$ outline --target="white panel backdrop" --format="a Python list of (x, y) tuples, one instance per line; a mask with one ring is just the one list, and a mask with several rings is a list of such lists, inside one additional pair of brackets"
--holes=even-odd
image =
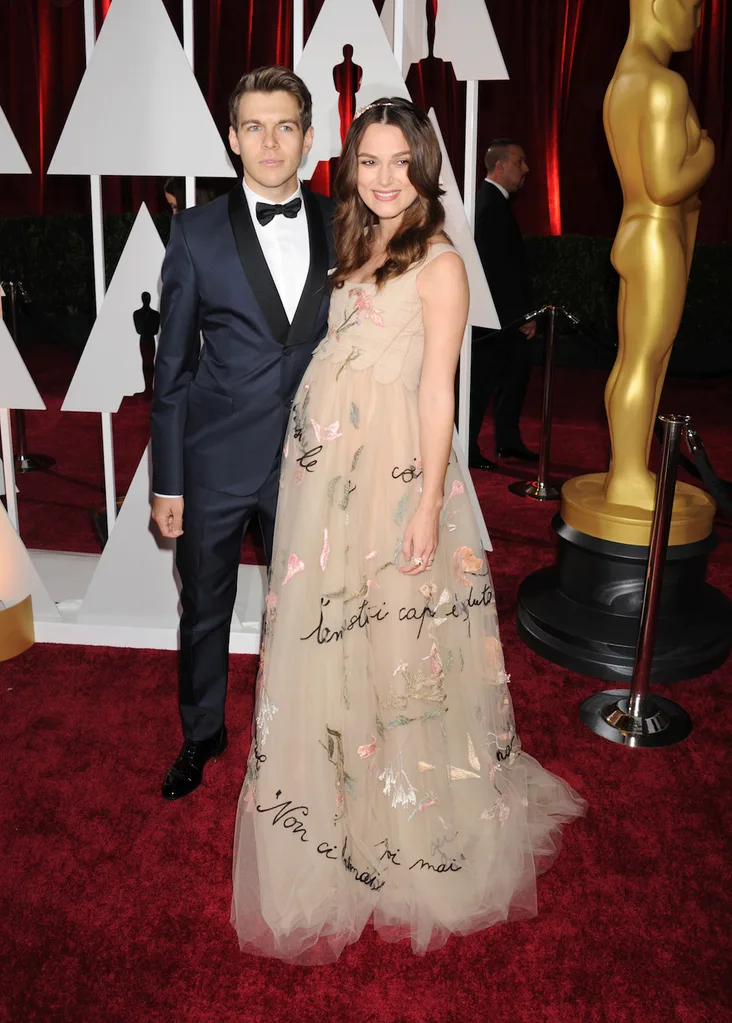
[[(103, 413), (109, 526), (114, 525), (114, 473), (110, 419), (124, 397), (144, 389), (139, 341), (132, 318), (145, 290), (151, 294), (153, 308), (159, 308), (162, 244), (147, 209), (142, 205), (105, 298), (100, 174), (192, 177), (236, 175), (192, 71), (192, 0), (183, 0), (185, 39), (182, 47), (161, 0), (114, 0), (96, 41), (93, 0), (84, 0), (88, 65), (49, 168), (49, 173), (91, 175), (98, 317), (62, 409)], [(315, 145), (301, 172), (307, 180), (318, 162), (339, 154), (341, 141), (334, 68), (343, 62), (345, 45), (353, 46), (353, 60), (364, 72), (356, 103), (362, 107), (382, 95), (408, 95), (404, 79), (411, 64), (427, 55), (426, 0), (386, 0), (380, 22), (372, 0), (326, 0), (307, 42), (298, 36), (303, 26), (302, 0), (293, 0), (294, 51), (296, 68), (310, 86), (314, 100)], [(89, 623), (131, 626), (145, 622), (173, 631), (177, 628), (178, 589), (173, 566), (173, 548), (152, 530), (149, 521), (150, 471), (148, 450), (143, 455), (115, 529), (96, 568), (76, 619), (86, 625), (85, 641), (105, 641), (89, 637)], [(495, 311), (472, 238), (477, 126), (477, 80), (508, 77), (484, 0), (446, 0), (438, 6), (434, 56), (453, 63), (458, 79), (468, 80), (465, 203), (461, 198), (434, 112), (429, 112), (442, 143), (447, 228), (466, 262), (471, 284), (470, 323), (480, 326), (497, 326)], [(37, 619), (59, 618), (59, 614), (4, 512), (0, 514), (0, 546), (6, 573), (0, 577), (0, 600), (32, 591)], [(4, 325), (0, 322), (0, 407), (43, 409), (43, 403)], [(0, 109), (0, 173), (29, 173), (28, 165)], [(252, 569), (252, 578), (239, 576), (249, 619), (256, 620), (262, 585), (261, 571)], [(460, 392), (467, 397), (469, 382), (469, 345), (465, 342)], [(257, 650), (257, 636), (253, 636), (236, 649)], [(243, 628), (235, 616), (233, 632)]]
[(398, 64), (382, 28), (372, 0), (325, 0), (296, 68), (297, 72), (309, 86), (313, 99), (314, 145), (302, 168), (302, 176), (306, 179), (312, 176), (318, 162), (339, 155), (341, 150), (340, 119), (338, 108), (339, 96), (334, 83), (334, 68), (344, 62), (343, 48), (350, 44), (353, 48), (353, 61), (362, 68), (361, 86), (356, 98), (359, 107), (382, 97), (395, 95), (410, 98)]
[(235, 172), (162, 0), (114, 0), (101, 28), (91, 60), (79, 88), (49, 168), (49, 173), (82, 175), (235, 176)]
[(104, 299), (103, 304), (81, 357), (62, 406), (62, 411), (117, 412), (124, 397), (143, 392), (145, 385), (140, 347), (140, 337), (135, 329), (133, 314), (142, 304), (142, 293), (147, 292), (151, 297), (151, 309), (159, 310), (164, 245), (144, 202), (139, 211)]

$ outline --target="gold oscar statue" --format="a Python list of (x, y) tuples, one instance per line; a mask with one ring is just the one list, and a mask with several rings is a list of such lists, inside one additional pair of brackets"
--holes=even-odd
[[(630, 33), (604, 100), (604, 127), (622, 189), (624, 207), (611, 258), (620, 279), (618, 315), (619, 351), (604, 394), (612, 447), (610, 472), (572, 479), (563, 487), (562, 517), (567, 524), (599, 539), (632, 544), (648, 544), (656, 481), (648, 466), (654, 425), (670, 354), (683, 312), (700, 208), (698, 193), (714, 165), (714, 144), (700, 125), (684, 79), (667, 67), (673, 53), (690, 49), (700, 22), (700, 0), (630, 0)], [(682, 544), (702, 539), (711, 533), (715, 505), (704, 492), (681, 482), (677, 487), (670, 544)]]
[(0, 604), (0, 662), (13, 658), (24, 652), (34, 644), (35, 636), (31, 595), (21, 601), (9, 607)]

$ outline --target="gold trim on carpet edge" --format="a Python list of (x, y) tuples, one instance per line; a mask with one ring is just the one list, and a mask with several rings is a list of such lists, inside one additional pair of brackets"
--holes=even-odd
[(33, 614), (31, 596), (29, 595), (23, 600), (7, 608), (0, 608), (0, 662), (10, 659), (22, 653), (31, 647), (35, 641)]

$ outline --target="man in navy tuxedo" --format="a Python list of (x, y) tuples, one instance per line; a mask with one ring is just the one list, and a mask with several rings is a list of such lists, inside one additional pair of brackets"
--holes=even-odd
[(242, 537), (251, 517), (258, 515), (268, 562), (271, 556), (282, 444), (292, 401), (315, 346), (326, 333), (328, 308), (327, 273), (334, 260), (331, 230), (334, 203), (300, 186), (297, 175), (302, 159), (312, 146), (311, 95), (303, 82), (286, 68), (269, 67), (250, 72), (241, 79), (230, 99), (230, 146), (243, 162), (244, 179), (226, 196), (174, 216), (162, 272), (161, 329), (156, 360), (152, 413), (153, 517), (164, 537), (177, 538), (176, 562), (181, 581), (179, 698), (184, 744), (163, 785), (162, 796), (170, 801), (185, 796), (200, 784), (205, 763), (223, 752), (227, 744), (224, 712), (228, 675), (229, 630), (235, 598)]

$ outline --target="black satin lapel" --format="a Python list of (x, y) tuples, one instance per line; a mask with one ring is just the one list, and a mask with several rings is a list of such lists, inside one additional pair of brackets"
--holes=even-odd
[(318, 202), (304, 186), (302, 192), (303, 200), (308, 222), (310, 257), (309, 270), (300, 300), (288, 334), (288, 343), (293, 344), (303, 343), (312, 339), (315, 324), (325, 293), (329, 263), (328, 247), (324, 221)]
[(260, 307), (274, 339), (281, 343), (286, 342), (290, 326), (283, 304), (258, 241), (242, 186), (238, 184), (229, 194), (229, 216), (240, 261), (245, 274), (254, 296)]

